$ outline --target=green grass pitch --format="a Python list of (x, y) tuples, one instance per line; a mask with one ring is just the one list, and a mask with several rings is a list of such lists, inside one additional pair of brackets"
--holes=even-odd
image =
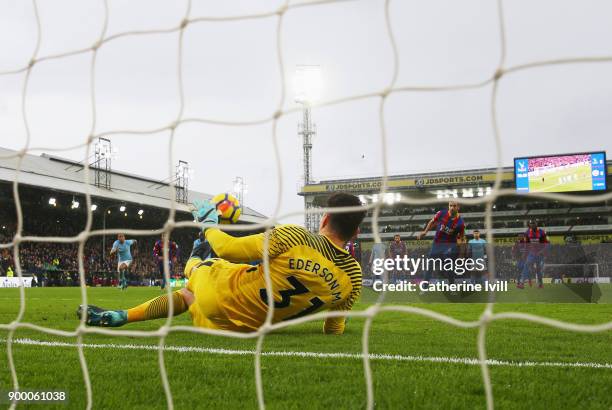
[[(487, 334), (487, 357), (505, 362), (490, 367), (495, 404), (497, 409), (612, 409), (612, 331), (590, 334), (570, 332), (522, 321), (499, 321), (491, 324)], [(182, 350), (166, 351), (165, 358), (176, 409), (257, 408), (253, 355), (243, 351), (255, 350), (255, 341), (196, 335), (188, 333), (172, 333), (165, 343), (170, 346), (234, 350), (233, 355), (223, 351), (210, 352)], [(363, 409), (367, 403), (362, 361), (357, 357), (310, 356), (262, 356), (262, 373), (267, 407), (273, 409)], [(479, 365), (461, 363), (388, 359), (372, 359), (376, 408), (472, 409), (485, 407), (484, 389)], [(99, 346), (84, 349), (93, 386), (93, 408), (131, 409), (165, 409), (166, 402), (159, 373), (156, 349), (127, 349), (126, 345), (156, 345), (159, 339), (87, 335), (83, 343)], [(369, 347), (372, 354), (450, 358), (477, 358), (477, 329), (461, 329), (421, 316), (383, 312), (374, 319)], [(15, 338), (67, 343), (68, 347), (17, 343), (13, 347), (16, 367), (22, 389), (68, 391), (69, 403), (60, 405), (27, 404), (17, 408), (85, 408), (86, 396), (74, 338), (62, 338), (20, 328)], [(364, 319), (351, 318), (344, 336), (321, 335), (321, 322), (313, 322), (269, 334), (264, 341), (264, 352), (362, 353), (361, 341)], [(57, 329), (72, 330), (78, 325), (75, 312), (80, 300), (80, 288), (35, 288), (26, 290), (27, 304), (24, 321)], [(520, 311), (576, 323), (593, 324), (611, 321), (612, 304), (496, 304), (495, 311)], [(156, 288), (131, 288), (124, 292), (111, 288), (92, 288), (87, 290), (91, 303), (110, 308), (131, 306), (159, 294)], [(431, 304), (418, 305), (464, 320), (476, 320), (484, 309), (482, 304)], [(15, 319), (20, 302), (17, 289), (0, 289), (0, 323), (8, 323)], [(0, 391), (12, 388), (6, 350), (7, 331), (0, 331)], [(561, 365), (519, 366), (525, 362), (597, 363), (607, 367), (581, 367)], [(164, 323), (160, 320), (128, 326), (132, 329), (152, 330)], [(356, 309), (364, 309), (374, 301), (376, 295), (368, 289)], [(175, 324), (190, 324), (189, 315), (175, 318)], [(393, 303), (403, 303), (400, 296), (394, 296)], [(524, 289), (535, 294), (539, 289)]]
[[(529, 182), (530, 192), (565, 192), (591, 190), (592, 188), (591, 169), (591, 165), (583, 165), (579, 167), (547, 172), (543, 175), (537, 176), (529, 176)], [(561, 178), (572, 176), (574, 179), (570, 182), (561, 182)], [(545, 181), (541, 181), (543, 177)]]

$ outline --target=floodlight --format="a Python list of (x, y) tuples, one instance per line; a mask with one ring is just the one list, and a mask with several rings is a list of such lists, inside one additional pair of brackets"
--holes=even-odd
[(71, 207), (71, 209), (78, 209), (80, 205), (80, 203), (78, 201), (74, 200), (72, 200)]
[(141, 209), (138, 211), (138, 215), (141, 216), (143, 215), (144, 211), (145, 210)]
[(304, 104), (310, 104), (317, 101), (320, 97), (321, 89), (321, 68), (317, 65), (298, 65), (296, 68), (294, 80), (295, 100), (297, 103)]
[(57, 205), (56, 200), (54, 197), (50, 197), (48, 201), (49, 205), (55, 206)]
[(110, 157), (112, 153), (111, 151), (111, 147), (107, 144), (102, 143), (98, 143), (95, 147), (96, 153), (100, 155), (100, 157), (105, 158), (106, 158)]
[(179, 175), (183, 176), (187, 176), (187, 174), (189, 174), (190, 169), (188, 163), (185, 161), (179, 160), (179, 162), (176, 168), (176, 173)]
[(123, 205), (119, 207), (120, 211), (120, 212), (124, 212), (126, 209), (127, 208)]
[(468, 197), (474, 197), (474, 193), (472, 188), (463, 188), (462, 191), (462, 196), (467, 198)]
[(395, 202), (395, 197), (394, 193), (385, 193), (384, 195), (384, 199), (383, 199), (386, 204), (391, 205)]
[(242, 188), (242, 182), (238, 180), (234, 183), (233, 189), (233, 193), (234, 191), (237, 195), (238, 194), (241, 192)]
[(96, 204), (92, 204), (91, 207), (91, 211), (95, 211), (97, 210), (97, 206)]

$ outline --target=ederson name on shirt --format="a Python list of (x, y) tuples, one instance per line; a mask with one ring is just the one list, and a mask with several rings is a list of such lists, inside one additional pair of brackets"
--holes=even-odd
[(326, 282), (330, 290), (330, 295), (334, 298), (332, 303), (341, 299), (341, 292), (332, 292), (340, 286), (333, 273), (327, 268), (318, 263), (308, 259), (298, 259), (290, 258), (288, 261), (288, 268), (292, 270), (298, 270), (310, 272), (320, 277)]

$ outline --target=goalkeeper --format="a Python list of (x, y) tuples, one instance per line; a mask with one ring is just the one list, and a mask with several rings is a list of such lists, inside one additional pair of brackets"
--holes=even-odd
[[(171, 302), (165, 294), (127, 310), (105, 310), (91, 305), (87, 306), (87, 325), (117, 327), (127, 323), (168, 317), (169, 303), (173, 303), (175, 316), (189, 310), (194, 326), (241, 332), (254, 332), (264, 323), (268, 308), (268, 296), (265, 283), (263, 262), (255, 266), (243, 263), (263, 259), (265, 237), (263, 233), (242, 237), (233, 237), (212, 226), (219, 222), (215, 206), (207, 202), (198, 205), (194, 215), (203, 226), (205, 240), (195, 248), (185, 267), (185, 274), (189, 281), (187, 287), (172, 293)], [(365, 210), (323, 214), (318, 235), (296, 225), (281, 225), (270, 230), (268, 244), (270, 275), (274, 306), (273, 323), (297, 318), (323, 310), (349, 311), (360, 295), (362, 279), (360, 264), (344, 249), (345, 243), (355, 235), (365, 215)], [(357, 207), (362, 205), (357, 197), (346, 193), (336, 193), (329, 198), (327, 207)], [(324, 333), (340, 334), (344, 332), (345, 317), (330, 317), (325, 320)], [(209, 258), (212, 249), (219, 258)], [(81, 306), (78, 311), (79, 318), (85, 309)]]

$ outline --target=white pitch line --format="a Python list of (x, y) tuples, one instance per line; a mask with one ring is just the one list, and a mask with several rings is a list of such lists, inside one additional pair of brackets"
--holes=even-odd
[[(580, 362), (544, 362), (526, 361), (520, 362), (488, 359), (486, 364), (496, 366), (521, 367), (568, 367), (612, 369), (612, 364), (608, 363)], [(479, 359), (474, 358), (440, 357), (412, 356), (380, 354), (370, 354), (369, 359), (377, 360), (443, 363), (473, 365), (480, 365)], [(269, 351), (262, 352), (262, 356), (269, 356), (343, 359), (363, 359), (363, 354), (286, 351)], [(223, 355), (237, 355), (247, 356), (256, 354), (254, 350), (244, 350), (208, 348), (189, 346), (168, 346), (163, 347), (163, 351), (183, 353), (205, 353)], [(123, 344), (83, 344), (84, 348), (100, 349), (139, 350), (158, 351), (158, 345)], [(36, 340), (27, 338), (13, 339), (13, 344), (54, 347), (65, 347), (76, 348), (78, 344), (65, 342)], [(0, 343), (6, 343), (6, 339), (0, 339)]]

